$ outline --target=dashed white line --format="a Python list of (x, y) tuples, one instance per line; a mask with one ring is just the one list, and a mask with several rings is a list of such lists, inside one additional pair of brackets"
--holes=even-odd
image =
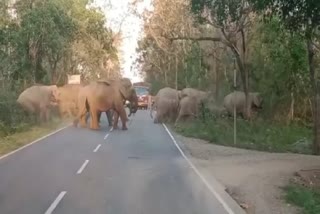
[[(107, 133), (104, 138), (104, 140), (106, 140), (110, 134), (111, 133)], [(113, 127), (111, 127), (109, 131), (110, 132), (112, 132), (113, 131)]]
[(85, 160), (85, 161), (77, 172), (77, 174), (81, 174), (82, 172), (89, 162), (89, 160)]
[(199, 171), (195, 166), (189, 159), (182, 150), (171, 133), (168, 129), (165, 124), (162, 124), (172, 140), (180, 152), (182, 156), (183, 156), (190, 166), (200, 178), (207, 187), (209, 190), (217, 199), (228, 213), (229, 214), (235, 214), (233, 211), (222, 198), (214, 189), (205, 178)]
[(106, 140), (109, 135), (109, 133), (105, 135), (104, 140)]
[(51, 205), (47, 210), (45, 213), (46, 214), (51, 214), (57, 206), (59, 203), (63, 198), (67, 192), (66, 191), (62, 191), (57, 197)]
[(101, 144), (97, 145), (98, 146), (94, 149), (93, 153), (94, 151), (94, 153), (98, 151), (101, 146)]

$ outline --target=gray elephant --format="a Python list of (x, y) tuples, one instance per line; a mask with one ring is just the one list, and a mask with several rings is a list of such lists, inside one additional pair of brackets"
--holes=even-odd
[(41, 121), (48, 121), (50, 115), (50, 111), (52, 107), (56, 107), (58, 105), (55, 99), (57, 93), (57, 89), (58, 89), (56, 85), (48, 85), (50, 86), (42, 85), (34, 85), (24, 90), (19, 96), (17, 100), (17, 102), (23, 109), (32, 114), (39, 114), (40, 120)]
[(199, 110), (199, 103), (196, 97), (190, 96), (185, 96), (180, 100), (178, 116), (175, 122), (176, 125), (182, 118), (190, 117), (196, 118), (198, 114)]
[[(224, 99), (223, 106), (225, 107), (229, 114), (231, 114), (233, 117), (234, 109), (234, 105), (236, 108), (236, 112), (242, 114), (243, 118), (245, 115), (245, 107), (246, 102), (245, 93), (241, 91), (236, 91), (227, 95)], [(250, 92), (249, 95), (249, 100), (251, 109), (254, 108), (262, 108), (262, 104), (263, 100), (260, 94), (261, 93), (256, 92), (254, 93)]]
[(209, 96), (209, 92), (207, 92), (200, 90), (192, 88), (183, 88), (185, 89), (181, 90), (180, 94), (178, 95), (180, 95), (180, 99), (182, 99), (183, 97), (190, 96), (188, 97), (193, 97), (197, 98), (197, 100), (203, 101), (205, 99)]
[(166, 121), (167, 120), (172, 120), (174, 121), (177, 115), (178, 111), (179, 103), (180, 91), (177, 90), (169, 87), (165, 87), (165, 88), (160, 89), (155, 97), (154, 103), (152, 107), (151, 106), (150, 115), (152, 119), (153, 117), (152, 113), (155, 108), (157, 110), (156, 115), (154, 119), (154, 123), (161, 123)]

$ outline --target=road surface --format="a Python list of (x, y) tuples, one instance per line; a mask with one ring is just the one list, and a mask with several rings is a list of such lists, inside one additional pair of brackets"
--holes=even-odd
[(179, 151), (164, 127), (160, 124), (154, 124), (146, 111), (141, 110), (136, 114), (127, 131), (117, 130), (109, 132), (106, 121), (99, 132), (80, 128), (69, 127), (5, 158), (0, 160), (0, 214), (7, 214), (153, 214), (230, 214), (206, 186)]

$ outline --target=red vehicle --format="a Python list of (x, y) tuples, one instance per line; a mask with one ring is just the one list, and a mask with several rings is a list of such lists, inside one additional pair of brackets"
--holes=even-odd
[(138, 98), (138, 108), (147, 109), (148, 107), (150, 95), (149, 92), (149, 85), (148, 87), (147, 83), (141, 84), (143, 83), (135, 83), (137, 84), (133, 84), (133, 86), (136, 91)]

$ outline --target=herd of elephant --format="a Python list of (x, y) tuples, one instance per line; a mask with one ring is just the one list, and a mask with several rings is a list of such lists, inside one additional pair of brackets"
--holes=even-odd
[(80, 84), (67, 84), (61, 87), (54, 85), (44, 85), (36, 84), (24, 90), (18, 97), (17, 102), (23, 109), (30, 113), (39, 114), (41, 121), (47, 121), (49, 118), (51, 109), (58, 107), (61, 116), (67, 115), (74, 118), (73, 123), (76, 127), (80, 121), (80, 127), (86, 127), (89, 114), (91, 118), (90, 129), (98, 130), (102, 111), (105, 112), (108, 118), (109, 126), (111, 126), (113, 121), (113, 128), (117, 130), (119, 117), (122, 122), (122, 129), (125, 130), (127, 129), (126, 123), (128, 120), (127, 114), (125, 110), (125, 102), (129, 100), (130, 115), (137, 112), (138, 106), (138, 98), (130, 79), (126, 78), (122, 78), (118, 80), (105, 80), (93, 81), (86, 85)]
[[(241, 114), (244, 117), (245, 113), (246, 100), (245, 93), (241, 91), (235, 91), (225, 96), (223, 102), (223, 107), (218, 107), (212, 97), (210, 92), (207, 92), (192, 88), (185, 88), (182, 90), (178, 90), (168, 87), (160, 89), (154, 99), (154, 102), (151, 108), (150, 115), (153, 119), (153, 110), (156, 109), (156, 115), (154, 118), (154, 123), (160, 123), (168, 121), (175, 121), (175, 124), (181, 120), (187, 117), (197, 117), (199, 113), (199, 108), (201, 104), (207, 103), (210, 110), (220, 114), (226, 113), (233, 116), (235, 106), (235, 108), (237, 113)], [(263, 100), (259, 92), (252, 93), (251, 91), (248, 96), (251, 109), (258, 109), (262, 108), (262, 102)]]
[[(76, 127), (79, 122), (81, 127), (86, 127), (89, 116), (91, 117), (90, 128), (96, 130), (100, 128), (100, 121), (101, 113), (105, 112), (108, 119), (109, 126), (113, 125), (113, 129), (117, 129), (119, 117), (122, 123), (122, 129), (127, 130), (126, 123), (131, 114), (136, 113), (138, 109), (138, 98), (135, 90), (129, 78), (122, 78), (118, 80), (103, 80), (93, 81), (86, 85), (80, 84), (69, 84), (59, 87), (56, 85), (44, 85), (36, 84), (24, 90), (18, 97), (17, 102), (26, 112), (34, 114), (39, 114), (41, 122), (49, 119), (51, 109), (58, 107), (61, 116), (67, 115), (74, 118), (73, 122)], [(186, 117), (197, 117), (199, 110), (199, 106), (212, 98), (211, 93), (192, 88), (185, 88), (182, 90), (178, 90), (168, 87), (166, 87), (159, 90), (151, 107), (150, 115), (153, 119), (153, 110), (156, 110), (156, 115), (154, 119), (154, 123), (161, 123), (171, 119), (176, 123)], [(244, 93), (240, 91), (236, 91), (225, 96), (222, 108), (212, 108), (220, 113), (226, 112), (232, 115), (235, 107), (237, 113), (244, 115), (246, 99)], [(262, 108), (262, 96), (258, 93), (249, 93), (249, 101), (252, 108)], [(129, 101), (130, 114), (126, 115), (125, 106), (125, 101)]]

